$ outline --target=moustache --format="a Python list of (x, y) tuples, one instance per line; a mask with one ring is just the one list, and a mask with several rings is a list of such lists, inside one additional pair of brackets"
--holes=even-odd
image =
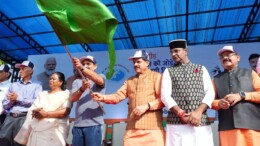
[(222, 61), (223, 63), (227, 61), (230, 62), (231, 60), (227, 58), (228, 59), (225, 59)]

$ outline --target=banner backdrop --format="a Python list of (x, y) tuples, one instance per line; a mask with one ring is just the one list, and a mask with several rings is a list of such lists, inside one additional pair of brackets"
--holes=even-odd
[[(112, 80), (106, 80), (106, 94), (110, 94), (116, 92), (122, 85), (125, 80), (131, 76), (135, 75), (132, 61), (127, 60), (129, 57), (134, 55), (134, 53), (138, 50), (131, 49), (127, 50), (120, 50), (116, 51), (117, 59), (116, 57), (115, 73), (111, 79)], [(212, 77), (215, 74), (211, 71), (218, 66), (222, 70), (223, 70), (216, 52), (225, 45), (222, 44), (220, 45), (214, 45), (188, 46), (188, 52), (189, 58), (191, 62), (201, 64), (205, 66)], [(28, 59), (35, 64), (33, 79), (36, 79), (36, 76), (44, 71), (44, 65), (47, 58), (51, 57), (55, 57), (57, 61), (57, 65), (55, 70), (64, 73), (66, 78), (73, 75), (73, 67), (70, 59), (68, 54), (48, 54), (46, 55), (30, 55)], [(158, 48), (148, 48), (150, 49), (143, 48), (149, 53), (150, 59), (150, 68), (155, 71), (162, 73), (166, 67), (170, 66), (174, 63), (171, 57), (170, 51), (168, 47), (160, 47)], [(241, 59), (239, 64), (241, 67), (250, 68), (248, 61), (248, 56), (252, 53), (260, 53), (259, 49), (260, 43), (242, 43), (238, 44), (226, 44), (229, 45), (233, 45), (235, 50), (241, 55)], [(107, 119), (126, 118), (128, 110), (127, 99), (116, 105), (103, 104), (106, 112), (104, 117)], [(72, 54), (73, 57), (77, 57), (79, 58), (84, 55), (91, 55), (95, 57), (98, 65), (96, 72), (105, 74), (108, 70), (109, 61), (107, 51), (102, 51), (98, 52), (73, 53)], [(75, 117), (75, 104), (70, 115), (72, 118)], [(215, 115), (214, 111), (209, 111), (208, 113), (210, 117), (214, 117)], [(166, 116), (167, 112), (164, 108), (164, 116)]]

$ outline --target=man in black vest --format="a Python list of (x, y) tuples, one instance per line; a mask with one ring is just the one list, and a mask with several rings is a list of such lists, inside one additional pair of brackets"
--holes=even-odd
[(225, 46), (217, 52), (221, 63), (224, 69), (224, 71), (214, 77), (213, 82), (215, 88), (216, 98), (212, 105), (213, 109), (218, 110), (219, 114), (219, 123), (220, 145), (223, 146), (258, 146), (260, 142), (260, 79), (256, 72), (251, 69), (240, 68), (238, 64), (240, 60), (240, 56), (234, 51), (233, 46)]
[(170, 51), (172, 58), (175, 63), (172, 67), (166, 68), (163, 74), (162, 81), (161, 97), (163, 102), (168, 110), (166, 134), (166, 146), (213, 146), (213, 139), (212, 132), (209, 120), (206, 114), (206, 110), (210, 107), (215, 97), (214, 90), (209, 74), (207, 70), (204, 66), (190, 62), (188, 55), (188, 51), (187, 44), (186, 40), (178, 39), (179, 40), (174, 40), (169, 43)]

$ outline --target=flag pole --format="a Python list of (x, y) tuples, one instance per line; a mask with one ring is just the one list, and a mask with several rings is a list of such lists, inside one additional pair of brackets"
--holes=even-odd
[[(72, 61), (73, 58), (66, 45), (63, 45), (65, 50), (69, 56)], [(103, 114), (106, 114), (104, 109), (100, 102), (98, 101), (96, 101), (100, 109), (102, 110)], [(85, 77), (80, 69), (77, 69), (82, 79), (84, 79), (88, 80), (89, 79)], [(89, 86), (89, 89), (92, 95), (93, 91)]]
[[(61, 42), (61, 43), (63, 46), (65, 50), (69, 56), (72, 61), (73, 58), (67, 47), (65, 42), (63, 38), (64, 37), (62, 37), (58, 35), (57, 35), (59, 39)], [(46, 17), (48, 21), (49, 21), (55, 32), (59, 32), (58, 28), (57, 30), (56, 28), (54, 24), (53, 25), (52, 21), (50, 21), (48, 17)], [(100, 102), (98, 101), (96, 101), (100, 109), (102, 110), (103, 114), (106, 114), (104, 109)], [(86, 78), (85, 77), (82, 73), (80, 69), (77, 69), (79, 74), (80, 74), (81, 78), (84, 79), (89, 80)], [(91, 94), (93, 93), (93, 90), (89, 87)], [(55, 33), (58, 34), (60, 33)]]

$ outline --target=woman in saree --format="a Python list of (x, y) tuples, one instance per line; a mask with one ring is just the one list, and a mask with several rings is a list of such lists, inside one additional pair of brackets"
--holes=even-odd
[(18, 143), (29, 146), (44, 146), (48, 145), (61, 146), (66, 146), (66, 139), (68, 135), (69, 129), (69, 115), (72, 104), (69, 100), (69, 91), (65, 89), (65, 77), (63, 73), (59, 72), (54, 72), (50, 77), (49, 81), (50, 91), (44, 91), (40, 93), (34, 102), (29, 111), (27, 115), (27, 118), (23, 126), (15, 138)]

